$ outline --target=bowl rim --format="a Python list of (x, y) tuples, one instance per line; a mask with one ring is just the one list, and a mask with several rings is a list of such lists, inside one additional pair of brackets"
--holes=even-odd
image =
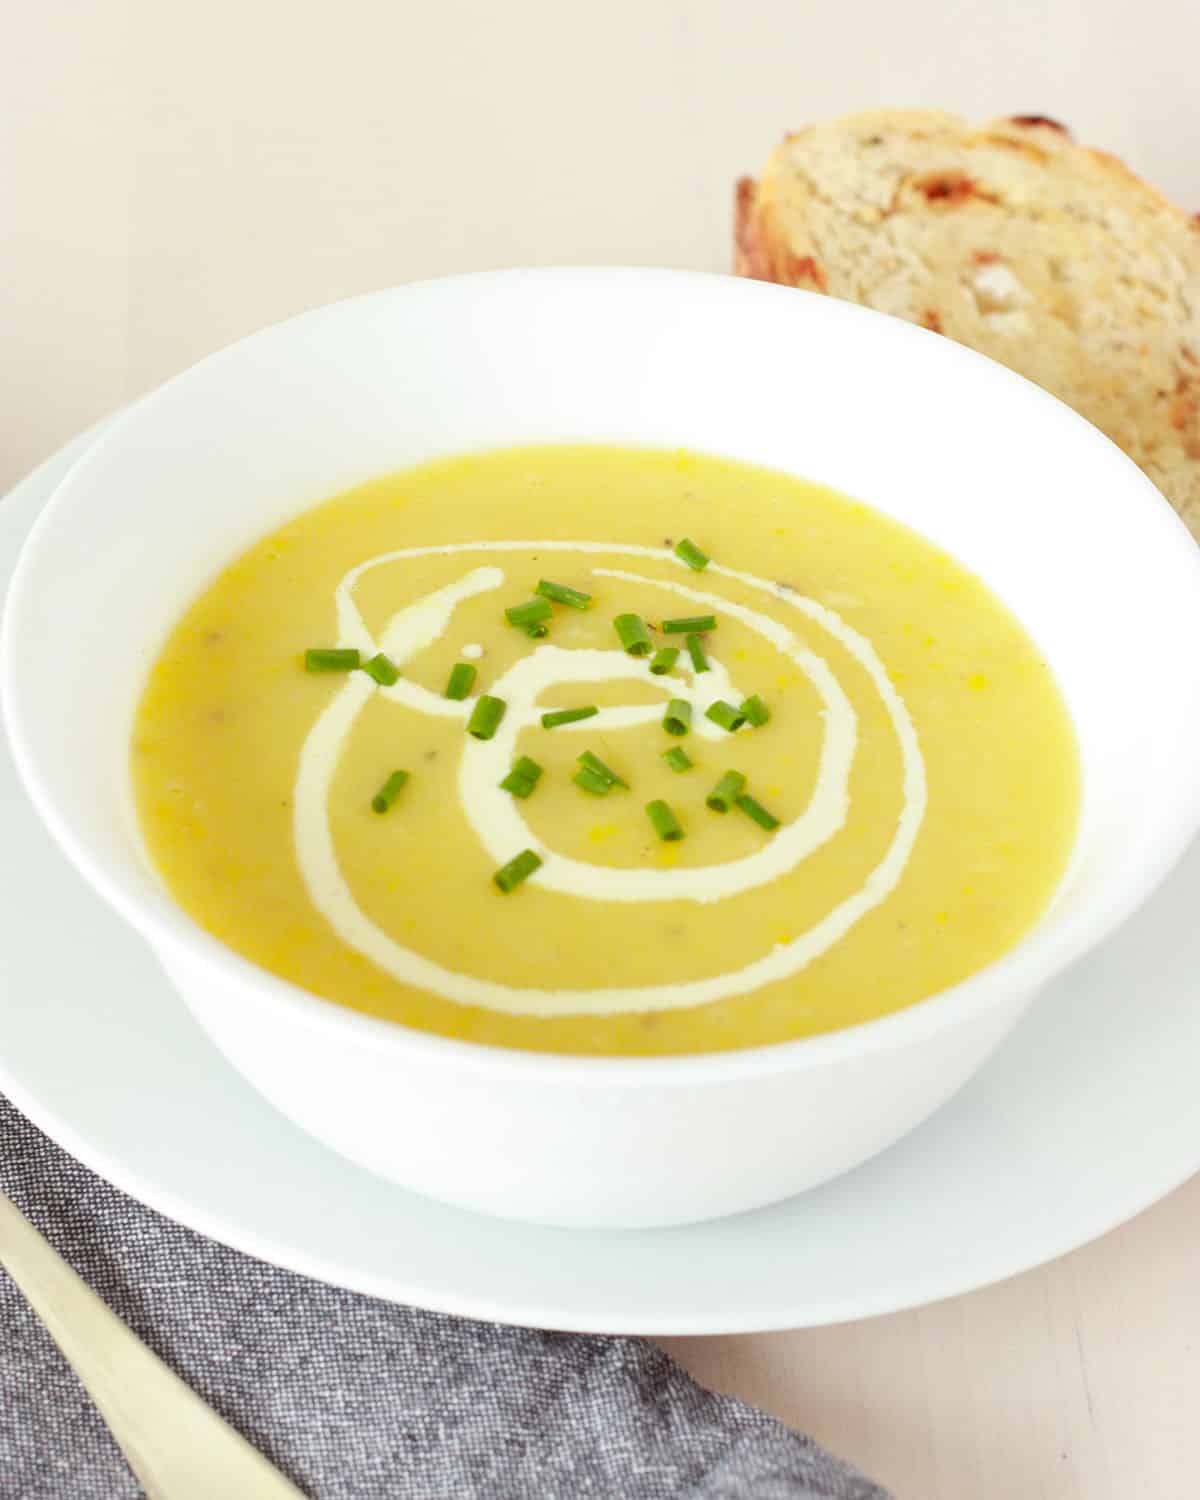
[[(352, 306), (398, 297), (418, 299), (432, 290), (515, 285), (523, 281), (575, 282), (581, 287), (636, 278), (713, 295), (793, 300), (798, 296), (822, 304), (822, 316), (869, 322), (880, 339), (937, 339), (948, 362), (958, 361), (965, 372), (982, 365), (1027, 398), (1055, 409), (1054, 420), (1086, 430), (1088, 440), (1106, 450), (1115, 483), (1142, 492), (1137, 527), (1151, 526), (1193, 566), (1200, 599), (1200, 549), (1158, 488), (1104, 434), (1049, 392), (964, 345), (940, 337), (899, 318), (835, 298), (726, 274), (649, 267), (582, 265), (514, 268), (423, 279), (330, 302), (262, 327), (188, 366), (111, 418), (59, 481), (22, 544), (0, 619), (0, 700), (19, 777), (41, 819), (67, 858), (101, 897), (166, 961), (177, 957), (217, 971), (273, 1013), (278, 1025), (301, 1024), (417, 1061), (496, 1076), (535, 1078), (541, 1083), (638, 1088), (736, 1080), (818, 1068), (913, 1044), (1023, 994), (1030, 997), (1114, 930), (1148, 897), (1186, 850), (1200, 827), (1200, 766), (1195, 777), (1194, 800), (1148, 850), (1134, 880), (1075, 914), (1046, 912), (1005, 954), (953, 985), (882, 1016), (811, 1036), (723, 1051), (634, 1057), (532, 1051), (451, 1038), (362, 1012), (303, 988), (248, 959), (205, 930), (166, 891), (157, 905), (128, 894), (58, 807), (39, 770), (22, 718), (17, 631), (21, 602), (40, 559), (44, 520), (71, 501), (81, 476), (165, 395), (200, 372), (237, 358), (244, 347), (298, 322), (316, 322)], [(1200, 704), (1200, 665), (1193, 688)]]

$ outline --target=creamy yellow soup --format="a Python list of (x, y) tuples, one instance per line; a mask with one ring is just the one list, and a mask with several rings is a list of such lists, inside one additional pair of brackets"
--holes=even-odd
[[(496, 1046), (570, 1053), (671, 1055), (753, 1046), (847, 1027), (911, 1004), (970, 975), (1014, 945), (1047, 907), (1069, 857), (1080, 802), (1077, 752), (1067, 710), (1034, 641), (981, 582), (938, 548), (866, 505), (781, 473), (690, 452), (566, 446), (493, 451), (442, 461), (373, 481), (302, 514), (239, 557), (188, 609), (153, 667), (135, 722), (132, 768), (141, 825), (152, 859), (181, 907), (239, 954), (329, 1000), (419, 1029)], [(306, 670), (309, 649), (352, 652), (375, 669)], [(708, 800), (726, 772), (746, 778), (718, 810)], [(542, 720), (564, 709), (596, 710), (568, 723)], [(486, 725), (487, 698), (504, 705), (498, 725)]]

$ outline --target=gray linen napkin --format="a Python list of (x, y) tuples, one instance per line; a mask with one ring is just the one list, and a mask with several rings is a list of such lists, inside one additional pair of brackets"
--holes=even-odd
[[(889, 1500), (884, 1491), (800, 1435), (743, 1403), (701, 1389), (664, 1353), (642, 1339), (543, 1332), (474, 1322), (392, 1304), (322, 1284), (252, 1259), (161, 1217), (113, 1189), (54, 1145), (7, 1101), (0, 1097), (0, 1185), (64, 1256), (146, 1342), (315, 1500), (682, 1500)], [(4, 1500), (128, 1500), (140, 1492), (85, 1393), (7, 1277), (0, 1273), (0, 1497)]]

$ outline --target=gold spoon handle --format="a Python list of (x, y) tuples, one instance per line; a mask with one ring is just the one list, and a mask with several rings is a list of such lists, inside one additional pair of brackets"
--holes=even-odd
[(237, 1496), (239, 1500), (304, 1500), (300, 1491), (224, 1421), (155, 1356), (56, 1253), (4, 1195), (0, 1193), (0, 1261), (82, 1380), (150, 1500), (211, 1500), (217, 1496)]

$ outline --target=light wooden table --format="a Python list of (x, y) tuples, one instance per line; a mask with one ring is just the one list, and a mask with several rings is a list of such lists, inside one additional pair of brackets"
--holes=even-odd
[[(1191, 0), (908, 0), (836, 5), (789, 0), (608, 0), (603, 6), (529, 0), (341, 0), (335, 8), (284, 0), (6, 0), (0, 61), (0, 488), (88, 422), (244, 332), (320, 302), (415, 277), (518, 263), (612, 262), (727, 268), (731, 188), (788, 126), (870, 104), (942, 106), (978, 117), (1009, 111), (1051, 113), (1115, 152), (1176, 198), (1200, 209), (1196, 60), (1200, 55), (1200, 8)], [(850, 1327), (670, 1344), (700, 1378), (759, 1402), (855, 1460), (909, 1500), (1174, 1500), (1197, 1492), (1192, 1447), (1200, 1313), (1200, 1181), (1100, 1243), (1014, 1282), (924, 1310)]]

